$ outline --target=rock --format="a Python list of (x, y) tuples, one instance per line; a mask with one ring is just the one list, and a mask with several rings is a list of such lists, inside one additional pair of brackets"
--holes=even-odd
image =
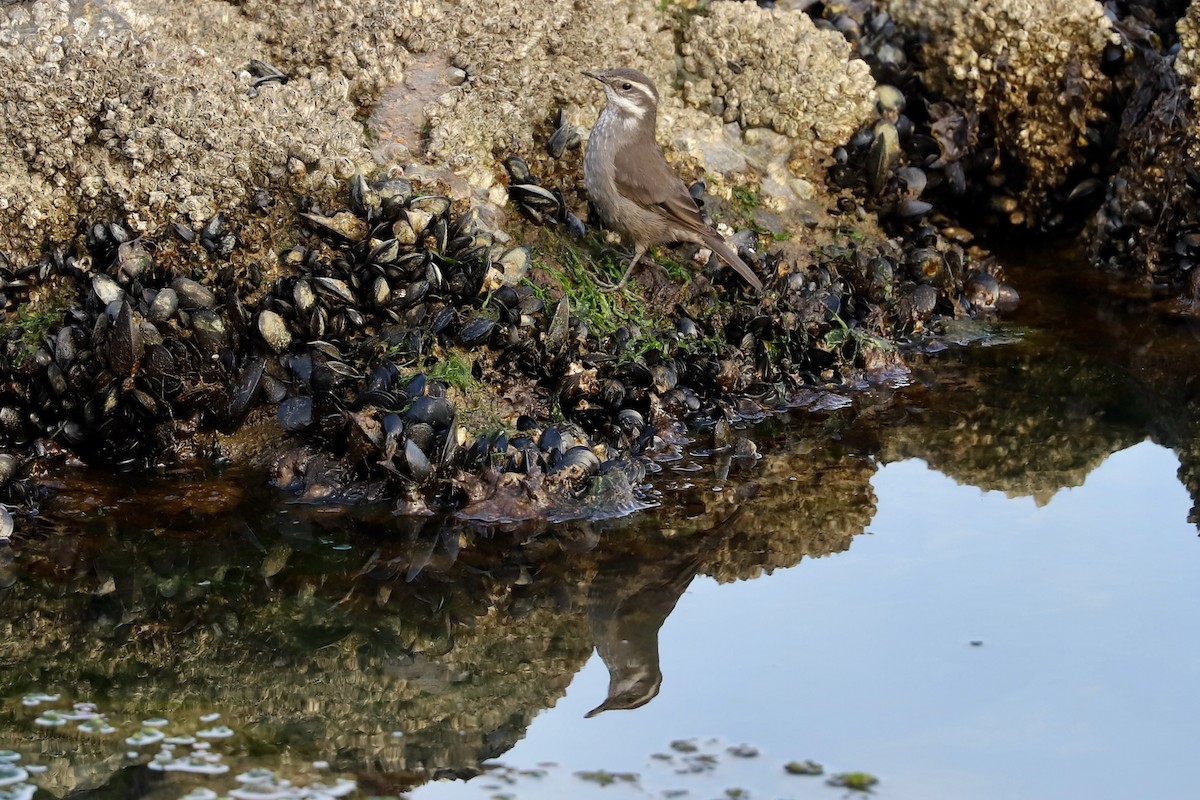
[(721, 108), (723, 122), (737, 122), (744, 128), (767, 127), (790, 138), (792, 144), (823, 158), (848, 139), (872, 113), (875, 83), (865, 62), (851, 58), (851, 45), (837, 32), (818, 29), (809, 16), (798, 10), (764, 9), (750, 3), (720, 3), (712, 5), (708, 14), (692, 16), (683, 35), (684, 69), (700, 78), (685, 84), (685, 100), (699, 109)]
[[(176, 9), (152, 2), (135, 7), (82, 0), (71, 2), (0, 3), (0, 241), (0, 249), (11, 258), (33, 260), (43, 239), (66, 240), (78, 218), (124, 216), (137, 233), (156, 233), (180, 216), (196, 227), (220, 208), (244, 207), (256, 187), (264, 186), (294, 158), (307, 168), (292, 180), (300, 191), (319, 189), (339, 161), (370, 164), (348, 79), (327, 68), (310, 69), (286, 82), (261, 87), (250, 97), (252, 76), (240, 68), (262, 47), (252, 14), (205, 4)], [(344, 25), (344, 13), (322, 12)], [(320, 116), (320, 126), (307, 122)]]
[(924, 33), (923, 59), (927, 66), (923, 76), (930, 88), (967, 107), (987, 115), (996, 128), (996, 139), (1029, 170), (1023, 200), (1034, 207), (1043, 201), (1048, 190), (1059, 185), (1082, 154), (1081, 139), (1089, 122), (1104, 118), (1102, 104), (1111, 84), (1100, 70), (1103, 50), (1116, 37), (1103, 5), (1092, 0), (994, 0), (982, 3), (972, 0), (889, 0), (885, 5), (897, 22)]

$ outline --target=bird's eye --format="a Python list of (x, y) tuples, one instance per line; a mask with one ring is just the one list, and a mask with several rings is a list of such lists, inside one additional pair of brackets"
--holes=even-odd
[(631, 90), (632, 87), (630, 83), (627, 82), (622, 84), (622, 90), (627, 91)]

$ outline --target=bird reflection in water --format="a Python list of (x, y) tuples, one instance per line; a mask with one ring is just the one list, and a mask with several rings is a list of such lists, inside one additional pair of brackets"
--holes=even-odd
[(609, 673), (608, 693), (604, 701), (585, 715), (588, 719), (606, 710), (639, 708), (658, 695), (662, 683), (658, 639), (661, 627), (699, 571), (710, 552), (729, 541), (719, 532), (735, 523), (740, 514), (739, 509), (711, 529), (694, 535), (681, 542), (679, 548), (664, 556), (645, 560), (631, 553), (601, 565), (589, 588), (587, 608), (588, 621), (597, 650)]

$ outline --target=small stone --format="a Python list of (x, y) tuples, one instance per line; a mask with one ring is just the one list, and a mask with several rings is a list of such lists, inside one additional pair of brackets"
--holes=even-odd
[(758, 749), (749, 745), (738, 745), (727, 748), (727, 752), (736, 757), (743, 758), (751, 758), (758, 757), (760, 753)]
[(838, 773), (829, 778), (827, 782), (830, 786), (847, 789), (851, 791), (864, 792), (870, 792), (879, 781), (875, 776), (864, 772)]

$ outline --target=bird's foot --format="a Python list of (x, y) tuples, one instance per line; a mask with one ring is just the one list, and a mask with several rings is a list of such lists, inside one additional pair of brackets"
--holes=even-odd
[(636, 264), (636, 261), (630, 264), (619, 279), (614, 282), (610, 282), (602, 278), (597, 274), (593, 273), (592, 277), (601, 292), (606, 294), (617, 291), (624, 287), (631, 275)]
[(615, 292), (623, 288), (628, 281), (628, 272), (621, 279), (615, 282), (609, 282), (593, 274), (593, 279), (597, 286), (600, 292), (606, 294)]

